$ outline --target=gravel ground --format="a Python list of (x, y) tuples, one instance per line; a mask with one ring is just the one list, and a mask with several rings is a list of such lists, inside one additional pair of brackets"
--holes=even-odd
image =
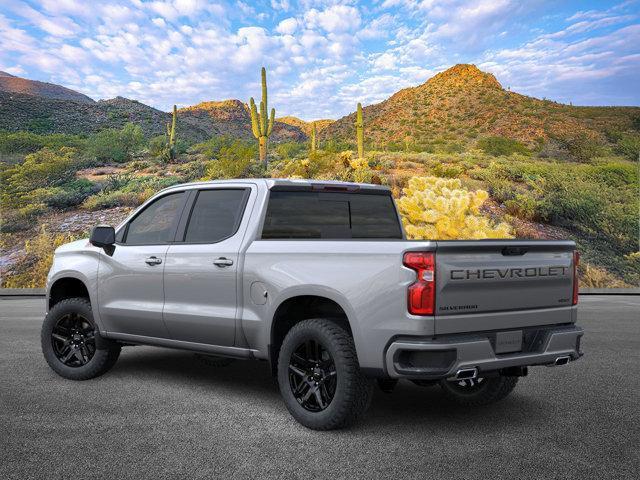
[(323, 433), (308, 430), (294, 422), (284, 407), (265, 363), (238, 361), (227, 367), (204, 366), (193, 354), (150, 347), (127, 347), (113, 370), (101, 378), (84, 382), (67, 381), (53, 374), (40, 354), (39, 331), (44, 308), (42, 299), (0, 299), (0, 458), (2, 478), (297, 478), (476, 478), (481, 479), (556, 478), (636, 478), (640, 467), (640, 380), (635, 370), (640, 366), (640, 296), (590, 296), (581, 298), (580, 322), (587, 332), (582, 342), (586, 355), (578, 362), (560, 368), (535, 368), (521, 381), (513, 395), (492, 407), (469, 409), (447, 404), (437, 388), (423, 388), (402, 382), (392, 395), (377, 391), (366, 419), (349, 430)]

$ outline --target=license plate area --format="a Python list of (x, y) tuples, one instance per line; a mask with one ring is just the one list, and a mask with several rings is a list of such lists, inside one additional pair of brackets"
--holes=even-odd
[(518, 352), (522, 350), (523, 331), (521, 330), (513, 331), (497, 332), (495, 338), (495, 353), (500, 354)]

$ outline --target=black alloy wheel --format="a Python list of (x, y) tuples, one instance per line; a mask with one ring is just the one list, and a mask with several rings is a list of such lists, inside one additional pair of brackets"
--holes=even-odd
[(88, 320), (78, 313), (70, 313), (61, 317), (54, 326), (51, 335), (51, 340), (54, 354), (60, 362), (68, 367), (77, 368), (86, 365), (93, 357), (96, 351), (95, 332), (94, 328)]
[(319, 412), (326, 409), (331, 403), (335, 395), (337, 383), (337, 375), (335, 363), (328, 350), (315, 340), (309, 339), (297, 347), (291, 355), (289, 363), (289, 383), (293, 396), (304, 409), (313, 412)]

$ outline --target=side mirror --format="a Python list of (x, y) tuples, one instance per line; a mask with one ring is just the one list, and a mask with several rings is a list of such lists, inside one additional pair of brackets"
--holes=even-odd
[(115, 229), (111, 226), (101, 225), (93, 227), (90, 238), (90, 243), (95, 246), (101, 248), (105, 248), (112, 247), (115, 243)]

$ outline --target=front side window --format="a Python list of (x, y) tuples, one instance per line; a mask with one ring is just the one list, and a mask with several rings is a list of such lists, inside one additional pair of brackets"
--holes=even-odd
[(185, 243), (215, 243), (230, 237), (235, 234), (242, 218), (247, 193), (247, 189), (213, 189), (211, 190), (203, 190), (199, 192), (193, 207), (186, 230), (184, 239)]
[(165, 243), (172, 240), (173, 229), (183, 203), (184, 196), (184, 192), (180, 192), (161, 197), (148, 206), (129, 223), (126, 234), (125, 240), (124, 244), (147, 245)]

